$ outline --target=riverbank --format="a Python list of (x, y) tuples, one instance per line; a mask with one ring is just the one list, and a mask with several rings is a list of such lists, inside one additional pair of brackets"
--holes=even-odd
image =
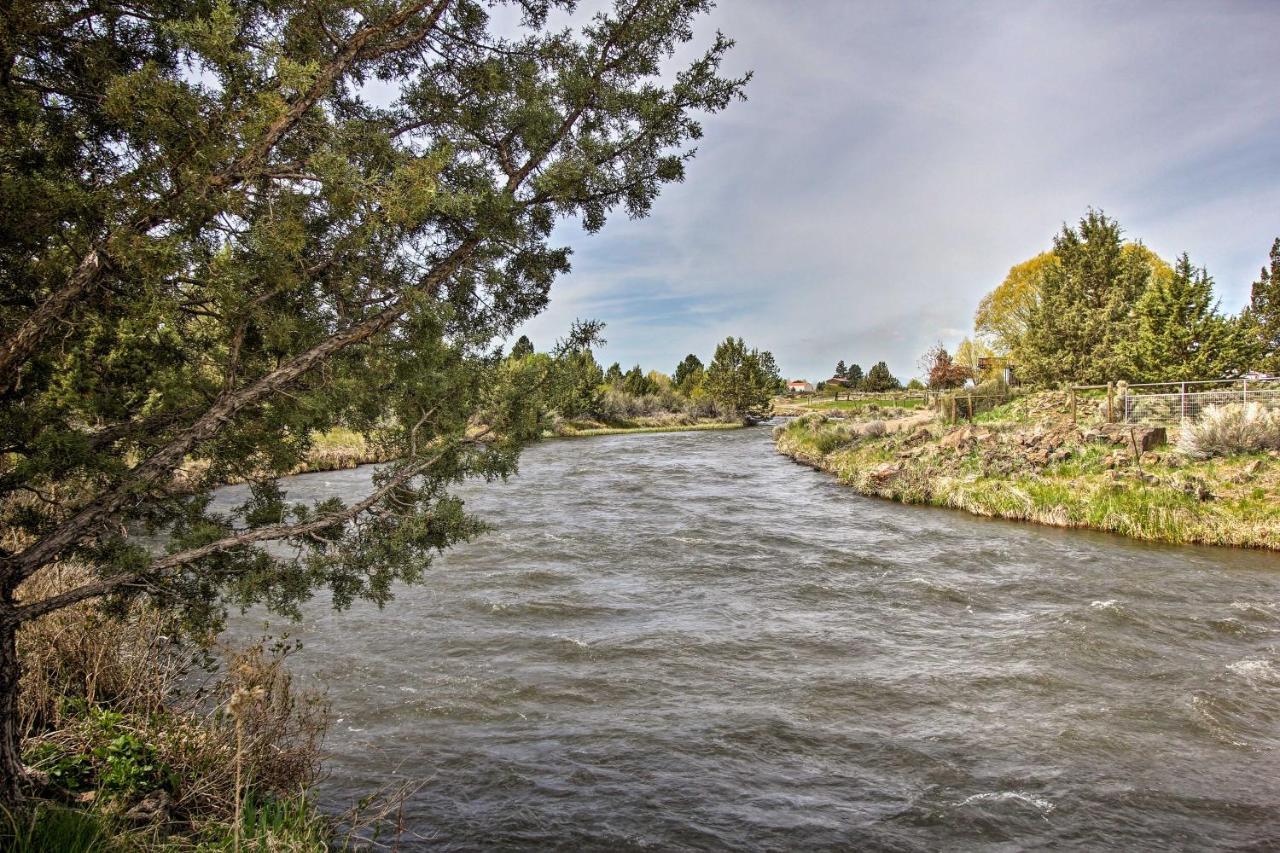
[(587, 437), (632, 434), (741, 429), (746, 425), (741, 422), (725, 422), (717, 420), (682, 424), (673, 424), (626, 426), (594, 426), (572, 427), (561, 431), (544, 433), (546, 437)]
[(1280, 460), (1274, 452), (1194, 461), (1150, 435), (1135, 458), (1133, 440), (1125, 431), (1069, 422), (1061, 395), (1043, 395), (984, 417), (982, 423), (950, 428), (936, 421), (879, 436), (864, 426), (810, 414), (775, 430), (775, 449), (796, 461), (832, 474), (861, 494), (907, 503), (959, 509), (980, 516), (1115, 533), (1143, 540), (1182, 544), (1202, 544), (1280, 550)]

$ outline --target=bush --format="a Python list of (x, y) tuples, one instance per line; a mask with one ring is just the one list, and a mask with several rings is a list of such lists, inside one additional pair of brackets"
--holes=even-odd
[[(158, 608), (139, 602), (112, 614), (87, 601), (23, 625), (18, 641), (23, 687), (20, 705), (24, 760), (64, 792), (97, 791), (95, 802), (111, 801), (123, 808), (158, 790), (167, 793), (172, 815), (194, 826), (227, 821), (235, 813), (236, 764), (251, 784), (248, 794), (270, 800), (294, 797), (318, 778), (321, 741), (329, 718), (322, 697), (295, 689), (282, 662), (289, 647), (257, 645), (228, 653), (221, 674), (201, 685), (192, 678), (210, 658), (209, 649), (193, 638), (184, 638), (178, 625)], [(70, 563), (40, 572), (18, 591), (20, 597), (38, 587), (48, 594), (84, 581), (85, 571)], [(235, 696), (248, 697), (232, 714)]]
[(1269, 410), (1257, 403), (1211, 406), (1205, 409), (1198, 419), (1184, 421), (1180, 431), (1179, 448), (1188, 456), (1201, 459), (1211, 457), (1280, 449), (1280, 411)]
[(867, 423), (862, 429), (862, 433), (867, 437), (880, 437), (886, 434), (887, 429), (885, 422), (878, 420)]

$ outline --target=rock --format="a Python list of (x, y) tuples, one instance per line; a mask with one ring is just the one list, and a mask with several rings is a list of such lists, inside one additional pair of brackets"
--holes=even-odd
[(125, 819), (141, 822), (168, 822), (172, 800), (164, 790), (158, 790), (153, 792), (131, 808), (124, 815)]
[(889, 462), (885, 462), (870, 471), (869, 476), (873, 482), (879, 485), (884, 483), (901, 473), (902, 467), (899, 463)]
[(1213, 500), (1214, 496), (1204, 481), (1197, 477), (1191, 477), (1189, 476), (1184, 478), (1177, 484), (1183, 492), (1195, 498), (1200, 501), (1206, 501)]
[(966, 450), (980, 442), (990, 440), (995, 434), (989, 430), (972, 425), (966, 425), (950, 432), (939, 441), (939, 446), (946, 449), (961, 450)]
[(1099, 427), (1086, 431), (1083, 436), (1085, 441), (1107, 443), (1131, 448), (1135, 442), (1141, 451), (1148, 451), (1167, 443), (1167, 432), (1165, 427), (1128, 424), (1105, 424)]

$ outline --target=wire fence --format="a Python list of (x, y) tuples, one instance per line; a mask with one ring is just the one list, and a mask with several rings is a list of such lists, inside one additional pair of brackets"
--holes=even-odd
[(1108, 385), (1076, 386), (1071, 389), (1073, 417), (1077, 410), (1077, 395), (1105, 390), (1106, 398), (1098, 398), (1099, 412), (1104, 420), (1128, 423), (1160, 425), (1178, 424), (1187, 419), (1197, 419), (1206, 408), (1231, 404), (1256, 403), (1266, 407), (1280, 409), (1280, 377), (1266, 378), (1133, 384), (1112, 383)]

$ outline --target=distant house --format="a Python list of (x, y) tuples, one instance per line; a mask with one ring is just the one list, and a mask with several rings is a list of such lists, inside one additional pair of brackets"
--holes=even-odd
[(829, 386), (833, 385), (838, 387), (845, 388), (852, 387), (853, 383), (847, 378), (839, 376), (834, 376), (827, 380), (825, 384)]
[(812, 384), (805, 380), (798, 379), (788, 382), (787, 387), (789, 392), (794, 394), (801, 393), (813, 393), (815, 389)]

